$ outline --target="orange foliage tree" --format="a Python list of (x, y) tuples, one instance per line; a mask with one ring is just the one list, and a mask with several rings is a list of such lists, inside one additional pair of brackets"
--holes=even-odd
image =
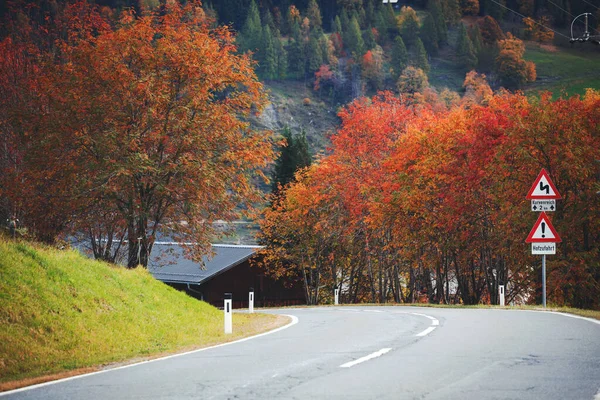
[[(310, 170), (306, 179), (290, 188), (294, 196), (282, 201), (294, 201), (294, 214), (306, 235), (319, 244), (295, 241), (293, 235), (301, 230), (290, 228), (288, 209), (280, 208), (278, 218), (268, 218), (267, 227), (288, 230), (285, 254), (317, 253), (323, 256), (324, 273), (320, 275), (321, 287), (341, 287), (344, 301), (421, 301), (474, 304), (498, 302), (498, 285), (505, 284), (509, 301), (534, 302), (540, 286), (539, 258), (533, 257), (524, 241), (536, 217), (529, 209), (525, 196), (540, 168), (548, 170), (564, 198), (553, 216), (553, 223), (564, 238), (557, 256), (550, 258), (548, 270), (549, 298), (551, 302), (589, 308), (600, 308), (600, 231), (598, 213), (586, 206), (596, 200), (599, 148), (600, 95), (590, 90), (585, 97), (552, 101), (549, 93), (536, 100), (517, 94), (503, 93), (488, 97), (485, 105), (470, 102), (468, 108), (434, 109), (426, 105), (409, 105), (387, 94), (357, 101), (341, 112), (342, 126), (332, 138), (332, 151)], [(281, 249), (271, 236), (264, 236), (265, 252), (277, 260)], [(321, 296), (326, 302), (331, 296)]]
[[(197, 243), (190, 251), (195, 258), (207, 250), (213, 230), (211, 220), (235, 218), (237, 209), (259, 198), (252, 181), (274, 157), (270, 132), (252, 130), (245, 118), (265, 105), (265, 97), (249, 57), (237, 55), (232, 34), (226, 28), (212, 28), (199, 3), (192, 1), (183, 6), (171, 2), (162, 10), (137, 17), (126, 11), (115, 25), (84, 3), (75, 3), (66, 10), (65, 25), (60, 28), (66, 33), (58, 42), (58, 51), (45, 57), (41, 72), (34, 80), (39, 88), (42, 113), (29, 115), (24, 166), (19, 175), (19, 183), (6, 187), (2, 194), (17, 204), (23, 204), (31, 227), (51, 237), (67, 228), (77, 232), (89, 232), (98, 243), (97, 222), (104, 218), (128, 238), (128, 265), (147, 264), (153, 243), (161, 230), (175, 239)], [(52, 227), (46, 222), (58, 220)]]

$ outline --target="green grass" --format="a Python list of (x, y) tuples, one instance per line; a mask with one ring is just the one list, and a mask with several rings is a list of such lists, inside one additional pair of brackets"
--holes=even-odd
[(537, 92), (545, 90), (553, 92), (555, 98), (564, 95), (568, 96), (583, 95), (586, 88), (600, 89), (600, 72), (598, 68), (600, 61), (600, 53), (597, 48), (590, 45), (585, 47), (581, 46), (579, 50), (573, 50), (560, 48), (556, 51), (550, 51), (533, 44), (528, 44), (524, 58), (536, 64), (537, 76), (537, 81), (525, 89), (529, 92)]
[(63, 251), (23, 242), (9, 242), (0, 238), (0, 356), (0, 383), (59, 373), (70, 370), (205, 346), (235, 339), (272, 328), (274, 324), (282, 322), (272, 315), (252, 315), (234, 314), (234, 335), (224, 335), (222, 311), (179, 292), (156, 280), (143, 268), (131, 270), (91, 260), (72, 250)]

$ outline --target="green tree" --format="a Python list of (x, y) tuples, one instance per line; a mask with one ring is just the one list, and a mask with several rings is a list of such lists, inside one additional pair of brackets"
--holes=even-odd
[(273, 79), (277, 78), (277, 55), (275, 49), (274, 43), (274, 39), (270, 29), (269, 25), (265, 25), (263, 30), (262, 39), (260, 67), (261, 75), (266, 79)]
[(357, 18), (353, 17), (350, 22), (347, 30), (344, 31), (343, 41), (345, 47), (348, 51), (356, 60), (363, 55), (364, 51), (364, 44), (359, 24)]
[(308, 6), (306, 14), (310, 22), (311, 29), (316, 32), (322, 32), (322, 19), (320, 10), (316, 0), (309, 0)]
[(375, 37), (371, 28), (367, 28), (363, 33), (362, 35), (365, 48), (365, 50), (369, 50), (374, 48), (376, 46), (376, 42)]
[(482, 14), (490, 16), (497, 20), (501, 20), (504, 16), (506, 11), (506, 0), (482, 0), (480, 3)]
[(417, 38), (414, 46), (415, 56), (414, 66), (420, 69), (428, 74), (430, 70), (430, 65), (429, 65), (427, 53), (423, 44), (420, 38)]
[(473, 25), (469, 27), (469, 37), (471, 40), (475, 53), (479, 58), (479, 55), (483, 48), (483, 40), (480, 29), (478, 24), (473, 24)]
[(314, 35), (311, 35), (307, 46), (306, 57), (306, 74), (311, 75), (319, 69), (323, 62), (322, 52), (317, 39)]
[(448, 33), (447, 23), (445, 19), (444, 12), (439, 0), (429, 0), (427, 6), (432, 17), (435, 23), (437, 37), (438, 39), (438, 45), (445, 43), (447, 43), (448, 39), (447, 33)]
[(445, 0), (441, 2), (442, 9), (445, 19), (448, 25), (453, 26), (457, 24), (460, 21), (462, 14), (460, 7), (459, 0)]
[(460, 65), (469, 70), (475, 67), (478, 61), (473, 46), (466, 29), (465, 25), (462, 22), (459, 26), (459, 31), (456, 49), (458, 60)]
[(412, 8), (407, 6), (403, 6), (400, 14), (399, 19), (400, 33), (407, 47), (411, 48), (415, 43), (419, 33), (419, 21), (416, 12)]
[(392, 73), (394, 80), (397, 80), (400, 75), (405, 68), (408, 64), (409, 58), (407, 50), (401, 36), (397, 36), (395, 40), (393, 45), (391, 58), (393, 73)]
[(259, 11), (257, 6), (254, 0), (252, 0), (249, 9), (247, 17), (242, 29), (239, 43), (241, 52), (249, 50), (255, 53), (260, 47), (262, 39), (262, 29)]
[(342, 24), (339, 16), (336, 16), (334, 22), (333, 29), (333, 33), (337, 33), (341, 35), (343, 31), (342, 26)]
[(275, 194), (279, 194), (279, 187), (283, 188), (289, 183), (294, 181), (295, 174), (299, 169), (307, 167), (311, 165), (311, 158), (305, 132), (303, 129), (299, 135), (294, 135), (289, 127), (284, 127), (282, 133), (285, 144), (281, 149), (279, 156), (276, 161), (271, 180), (272, 184), (271, 190)]
[(426, 17), (420, 30), (420, 36), (424, 46), (430, 54), (435, 55), (437, 54), (439, 48), (438, 43), (438, 39), (436, 26), (433, 17), (430, 15)]

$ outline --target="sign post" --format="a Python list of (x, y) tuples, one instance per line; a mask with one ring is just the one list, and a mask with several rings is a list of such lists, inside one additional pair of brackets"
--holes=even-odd
[(336, 287), (334, 290), (334, 304), (337, 305), (339, 304), (339, 288)]
[(249, 295), (249, 313), (254, 313), (254, 290), (251, 286), (250, 288)]
[(231, 334), (232, 332), (232, 293), (225, 293), (224, 296), (224, 333), (227, 334)]
[(503, 285), (499, 285), (499, 305), (501, 306), (505, 306), (505, 286)]
[(542, 299), (543, 307), (546, 308), (546, 254), (556, 254), (556, 244), (562, 241), (548, 218), (546, 211), (552, 212), (556, 210), (556, 199), (560, 199), (561, 197), (557, 189), (551, 180), (549, 175), (545, 169), (542, 169), (529, 191), (526, 198), (531, 200), (531, 211), (538, 212), (542, 212), (528, 236), (525, 243), (532, 243), (532, 254), (537, 255), (542, 255)]

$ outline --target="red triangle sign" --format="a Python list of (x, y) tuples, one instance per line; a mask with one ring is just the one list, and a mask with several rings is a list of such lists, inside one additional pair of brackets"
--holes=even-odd
[(561, 242), (560, 237), (557, 232), (552, 225), (548, 217), (545, 212), (542, 211), (527, 238), (525, 242), (528, 243), (557, 243)]
[(528, 193), (526, 199), (560, 199), (561, 197), (558, 191), (553, 183), (550, 178), (546, 170), (542, 169)]

